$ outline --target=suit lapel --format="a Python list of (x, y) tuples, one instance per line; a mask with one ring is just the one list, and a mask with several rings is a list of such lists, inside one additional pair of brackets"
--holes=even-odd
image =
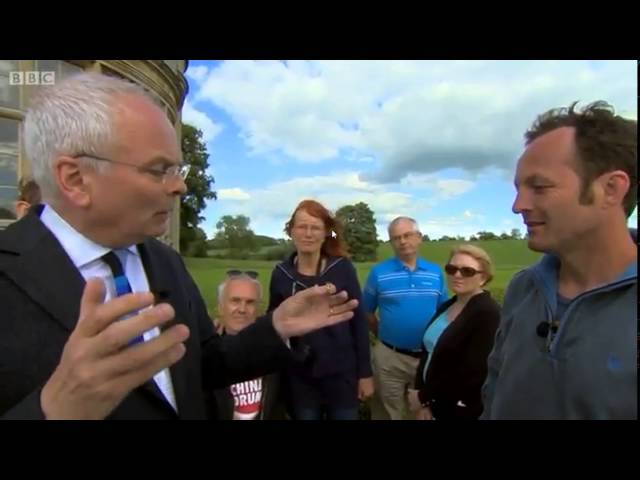
[[(187, 323), (180, 316), (181, 311), (178, 307), (184, 305), (185, 300), (176, 295), (176, 283), (179, 279), (171, 277), (169, 269), (165, 265), (167, 261), (166, 255), (161, 257), (158, 246), (154, 246), (151, 240), (138, 245), (139, 250), (151, 292), (155, 294), (159, 302), (165, 302), (171, 304), (176, 312), (176, 319), (163, 326), (162, 331), (178, 323)], [(187, 359), (189, 355), (188, 349), (183, 358), (170, 367), (171, 378), (174, 390), (178, 412), (183, 413), (188, 401), (187, 376)]]
[(39, 219), (39, 211), (33, 211), (7, 230), (0, 244), (0, 249), (13, 254), (2, 256), (6, 259), (1, 266), (2, 270), (30, 297), (62, 325), (65, 329), (72, 331), (75, 327), (79, 314), (81, 298), (85, 283), (84, 279), (55, 237)]

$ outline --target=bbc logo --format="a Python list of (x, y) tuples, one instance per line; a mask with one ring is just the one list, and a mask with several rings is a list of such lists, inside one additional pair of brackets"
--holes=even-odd
[(9, 85), (55, 85), (55, 71), (11, 71), (9, 74)]

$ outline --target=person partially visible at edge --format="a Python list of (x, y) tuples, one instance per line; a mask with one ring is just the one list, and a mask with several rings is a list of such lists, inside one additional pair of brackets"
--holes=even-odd
[[(325, 418), (333, 420), (354, 420), (359, 418), (359, 403), (372, 395), (373, 387), (367, 322), (362, 309), (358, 307), (350, 321), (291, 339), (294, 358), (286, 372), (287, 400), (291, 416), (299, 420), (315, 420)], [(285, 231), (292, 239), (296, 250), (289, 257), (274, 268), (271, 278), (268, 310), (271, 311), (292, 295), (317, 285), (332, 283), (339, 289), (347, 292), (350, 298), (361, 299), (361, 290), (355, 269), (348, 256), (340, 222), (321, 204), (314, 200), (304, 200), (295, 209), (285, 227)]]
[(526, 135), (526, 147), (518, 162), (515, 176), (516, 196), (512, 211), (521, 215), (526, 226), (529, 249), (545, 253), (540, 262), (514, 275), (505, 294), (501, 322), (488, 363), (488, 375), (483, 389), (484, 419), (637, 419), (637, 232), (628, 230), (627, 221), (637, 204), (637, 122), (617, 115), (611, 105), (599, 100), (579, 110), (574, 102), (569, 108), (553, 109), (539, 116)]
[(14, 205), (14, 209), (16, 214), (16, 218), (19, 219), (26, 215), (29, 209), (33, 205), (37, 205), (41, 203), (41, 193), (38, 184), (31, 178), (23, 177), (19, 183), (18, 188), (18, 197)]

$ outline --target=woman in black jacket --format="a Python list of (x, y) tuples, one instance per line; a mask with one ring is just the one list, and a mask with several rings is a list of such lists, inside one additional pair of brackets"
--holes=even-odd
[(453, 249), (448, 263), (444, 269), (447, 275), (448, 286), (455, 296), (441, 306), (428, 323), (423, 340), (423, 354), (417, 371), (415, 389), (410, 394), (410, 401), (418, 419), (426, 420), (437, 419), (477, 419), (482, 412), (481, 388), (487, 374), (487, 358), (493, 346), (494, 337), (500, 321), (500, 307), (483, 288), (493, 277), (493, 268), (491, 260), (487, 253), (479, 247), (471, 245), (463, 245)]
[[(368, 326), (362, 307), (358, 306), (351, 320), (291, 340), (292, 360), (286, 373), (289, 409), (293, 419), (358, 419), (358, 402), (373, 394), (373, 382), (370, 362)], [(346, 290), (349, 297), (361, 300), (361, 290), (354, 266), (348, 259), (339, 221), (321, 204), (313, 200), (305, 200), (297, 206), (284, 230), (292, 239), (297, 250), (286, 260), (276, 266), (271, 276), (269, 310), (273, 310), (288, 297), (303, 289), (328, 283), (334, 284), (338, 291)]]

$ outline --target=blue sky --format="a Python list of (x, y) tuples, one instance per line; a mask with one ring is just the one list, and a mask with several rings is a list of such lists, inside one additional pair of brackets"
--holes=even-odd
[[(189, 91), (183, 111), (183, 121), (202, 129), (210, 157), (210, 174), (214, 176), (218, 200), (208, 202), (201, 228), (212, 238), (216, 223), (222, 215), (248, 215), (255, 233), (281, 238), (285, 221), (300, 200), (313, 197), (335, 211), (342, 205), (365, 201), (375, 213), (379, 238), (386, 239), (386, 226), (397, 215), (416, 217), (423, 232), (437, 238), (443, 235), (470, 235), (484, 229), (499, 233), (517, 228), (524, 232), (520, 218), (510, 211), (515, 192), (512, 181), (515, 163), (523, 148), (523, 134), (539, 113), (579, 100), (585, 103), (601, 99), (612, 103), (620, 114), (637, 119), (637, 61), (191, 61), (187, 72)], [(633, 214), (629, 224), (637, 225), (637, 213)]]

